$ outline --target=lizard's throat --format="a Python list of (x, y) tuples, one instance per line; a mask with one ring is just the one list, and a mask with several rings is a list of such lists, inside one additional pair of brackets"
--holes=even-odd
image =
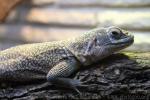
[(89, 55), (77, 54), (75, 54), (75, 57), (80, 61), (82, 65), (87, 66), (97, 62), (97, 61), (101, 61), (99, 60), (103, 59), (108, 56), (111, 55), (111, 52), (109, 52), (105, 51), (105, 52), (100, 51), (98, 52), (97, 50), (97, 53)]

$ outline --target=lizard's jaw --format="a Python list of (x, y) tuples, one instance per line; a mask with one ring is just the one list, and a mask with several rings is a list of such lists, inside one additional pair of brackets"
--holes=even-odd
[(111, 45), (119, 45), (117, 46), (121, 45), (119, 46), (123, 45), (127, 45), (127, 46), (132, 44), (134, 41), (134, 37), (135, 36), (132, 35), (128, 36), (124, 38), (111, 43)]
[(134, 40), (134, 36), (133, 35), (129, 35), (131, 36), (128, 36), (125, 38), (119, 40), (115, 42), (111, 43), (105, 47), (108, 48), (110, 50), (115, 52), (123, 49), (133, 44)]

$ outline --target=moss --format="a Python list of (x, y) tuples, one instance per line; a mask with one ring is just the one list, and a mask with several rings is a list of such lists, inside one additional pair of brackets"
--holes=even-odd
[(139, 66), (143, 67), (147, 66), (146, 67), (150, 65), (150, 52), (122, 52), (127, 56), (128, 56), (129, 59), (134, 60), (139, 64)]

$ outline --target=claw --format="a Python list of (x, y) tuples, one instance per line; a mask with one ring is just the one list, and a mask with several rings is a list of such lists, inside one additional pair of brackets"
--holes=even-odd
[(79, 94), (79, 96), (81, 96), (81, 92), (75, 87), (71, 88)]

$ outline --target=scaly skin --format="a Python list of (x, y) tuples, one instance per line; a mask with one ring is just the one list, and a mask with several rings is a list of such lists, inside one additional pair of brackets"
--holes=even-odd
[(125, 48), (132, 44), (134, 39), (133, 40), (133, 36), (127, 34), (127, 32), (117, 27), (110, 27), (106, 28), (98, 28), (90, 31), (86, 33), (79, 37), (63, 41), (49, 42), (41, 43), (29, 44), (13, 47), (0, 52), (0, 81), (9, 81), (22, 82), (38, 80), (43, 79), (47, 79), (47, 81), (52, 83), (55, 84), (60, 84), (65, 86), (65, 85), (74, 89), (79, 93), (79, 92), (76, 88), (76, 86), (78, 86), (82, 85), (81, 82), (67, 78), (69, 76), (73, 73), (81, 68), (96, 62), (110, 55), (115, 52)]
[(40, 43), (23, 45), (11, 48), (0, 52), (0, 80), (4, 80), (9, 81), (7, 80), (14, 81), (32, 81), (35, 79), (46, 79), (46, 76), (50, 69), (54, 67), (54, 66), (58, 64), (62, 61), (67, 58), (73, 58), (74, 60), (74, 57), (64, 45), (64, 44), (57, 42), (49, 42), (45, 43)]

